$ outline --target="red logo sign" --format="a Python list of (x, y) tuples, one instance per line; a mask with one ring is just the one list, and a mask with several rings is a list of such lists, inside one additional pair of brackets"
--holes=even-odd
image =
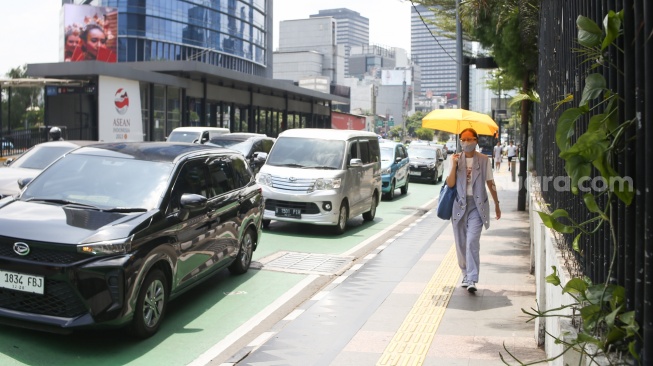
[(114, 102), (116, 109), (119, 114), (124, 115), (127, 111), (129, 107), (129, 100), (127, 92), (122, 88), (119, 88), (115, 94), (114, 98)]

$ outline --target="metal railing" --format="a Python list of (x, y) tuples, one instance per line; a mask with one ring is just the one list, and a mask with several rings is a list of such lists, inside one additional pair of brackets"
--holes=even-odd
[[(608, 87), (620, 95), (619, 118), (621, 122), (637, 118), (637, 123), (625, 134), (626, 145), (616, 157), (615, 166), (621, 176), (632, 178), (636, 196), (628, 207), (616, 199), (612, 202), (616, 208), (612, 218), (616, 233), (617, 256), (613, 273), (609, 281), (626, 287), (628, 309), (635, 310), (643, 338), (639, 348), (642, 352), (642, 364), (649, 365), (653, 363), (653, 171), (649, 165), (653, 157), (653, 63), (653, 41), (650, 37), (653, 26), (653, 7), (644, 0), (615, 1), (573, 0), (568, 1), (542, 0), (540, 10), (538, 91), (542, 102), (536, 106), (532, 131), (535, 174), (539, 177), (559, 177), (567, 175), (564, 168), (565, 161), (560, 158), (555, 136), (558, 119), (566, 107), (556, 108), (556, 103), (571, 93), (576, 101), (581, 100), (585, 77), (591, 72), (602, 72)], [(623, 35), (617, 40), (620, 51), (614, 47), (604, 56), (614, 67), (589, 68), (597, 65), (586, 61), (578, 51), (576, 18), (580, 15), (588, 17), (601, 26), (604, 18), (610, 10), (617, 11), (624, 9)], [(583, 255), (571, 250), (574, 237), (570, 235), (560, 235), (560, 245), (568, 250), (576, 271), (587, 276), (596, 283), (606, 281), (613, 250), (609, 231), (604, 224), (602, 229), (590, 236), (584, 234), (580, 245)], [(582, 195), (574, 195), (568, 190), (549, 189), (540, 193), (551, 209), (564, 208), (575, 222), (582, 222), (591, 217), (583, 202)], [(576, 122), (575, 137), (588, 130), (589, 116)], [(597, 202), (603, 207), (606, 202)], [(599, 198), (605, 200), (605, 195)]]

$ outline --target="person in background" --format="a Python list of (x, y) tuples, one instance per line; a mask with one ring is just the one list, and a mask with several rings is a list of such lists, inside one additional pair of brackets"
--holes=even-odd
[(80, 41), (80, 37), (78, 29), (72, 27), (67, 30), (65, 34), (64, 57), (65, 62), (71, 61), (75, 48), (79, 45)]
[(514, 144), (514, 141), (511, 140), (507, 149), (507, 153), (508, 163), (509, 168), (508, 171), (510, 171), (512, 159), (516, 157), (517, 155), (517, 148)]
[(497, 172), (500, 170), (500, 166), (502, 159), (502, 148), (501, 143), (502, 142), (498, 141), (496, 146), (493, 149), (493, 157), (495, 168)]
[(491, 163), (488, 156), (475, 151), (478, 140), (478, 135), (474, 129), (468, 128), (461, 132), (460, 137), (463, 153), (452, 154), (452, 166), (445, 183), (450, 187), (456, 187), (458, 197), (453, 205), (452, 216), (452, 223), (459, 267), (463, 274), (462, 286), (467, 288), (468, 292), (473, 293), (477, 291), (476, 284), (479, 279), (480, 255), (480, 237), (483, 226), (487, 229), (490, 224), (489, 220), (490, 212), (486, 184), (494, 201), (496, 220), (500, 219), (501, 215), (498, 198), (493, 176)]
[(107, 37), (103, 29), (99, 25), (93, 24), (88, 24), (80, 34), (80, 43), (76, 49), (70, 61), (79, 61), (94, 60), (110, 62), (116, 62), (116, 54), (106, 47)]

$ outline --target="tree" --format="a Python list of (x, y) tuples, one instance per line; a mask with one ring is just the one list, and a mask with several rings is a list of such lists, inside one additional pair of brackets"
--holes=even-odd
[[(2, 101), (2, 118), (3, 128), (7, 128), (11, 130), (23, 128), (26, 121), (31, 127), (43, 122), (44, 118), (43, 104), (41, 94), (43, 88), (33, 87), (4, 87), (2, 91), (3, 96)], [(6, 76), (11, 79), (15, 79), (26, 78), (26, 65), (10, 69)], [(11, 99), (11, 106), (9, 106), (9, 99)]]

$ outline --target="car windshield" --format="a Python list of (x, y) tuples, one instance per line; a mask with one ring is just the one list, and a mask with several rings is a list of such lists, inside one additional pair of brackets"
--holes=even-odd
[(35, 146), (22, 155), (13, 162), (11, 163), (10, 167), (15, 168), (22, 168), (42, 170), (62, 155), (76, 147), (73, 146)]
[(168, 142), (183, 142), (192, 143), (200, 138), (201, 134), (200, 132), (177, 131), (173, 131), (169, 136), (167, 139)]
[(289, 137), (280, 137), (277, 140), (267, 159), (266, 164), (273, 166), (284, 166), (305, 168), (341, 169), (345, 147), (345, 141), (303, 138)]
[(105, 209), (125, 208), (144, 209), (149, 210), (157, 207), (159, 200), (165, 193), (173, 164), (164, 162), (156, 162), (116, 157), (71, 154), (60, 160), (44, 171), (27, 186), (20, 198), (22, 200), (48, 200), (89, 205)]
[(251, 149), (253, 142), (252, 140), (248, 140), (242, 141), (244, 140), (228, 139), (214, 139), (210, 141), (210, 144), (218, 146), (227, 148), (241, 152), (243, 155), (247, 156)]
[(392, 147), (381, 147), (381, 161), (392, 161), (394, 156), (394, 148)]
[(411, 147), (408, 149), (408, 153), (409, 157), (414, 158), (432, 159), (436, 159), (436, 149), (432, 148)]

